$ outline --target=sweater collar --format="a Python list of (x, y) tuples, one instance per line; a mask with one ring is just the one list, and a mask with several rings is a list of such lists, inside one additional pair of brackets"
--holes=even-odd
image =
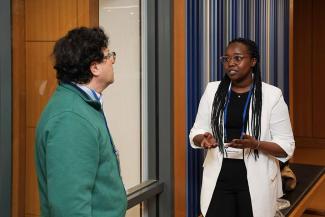
[(64, 88), (69, 90), (73, 92), (79, 96), (87, 103), (91, 106), (95, 108), (96, 110), (100, 110), (102, 109), (102, 105), (99, 101), (94, 99), (86, 92), (81, 88), (75, 84), (70, 82), (59, 82), (59, 88)]

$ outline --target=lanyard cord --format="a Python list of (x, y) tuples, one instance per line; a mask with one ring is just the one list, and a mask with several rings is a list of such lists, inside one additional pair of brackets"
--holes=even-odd
[[(119, 170), (120, 173), (121, 171), (119, 156), (119, 153), (112, 139), (108, 125), (108, 124), (107, 120), (103, 111), (103, 109), (100, 110), (102, 111), (100, 111), (104, 119), (107, 131), (109, 135), (109, 139), (112, 145), (113, 151), (116, 156)], [(100, 99), (97, 94), (92, 88), (91, 91), (93, 95), (97, 102), (98, 101), (100, 104)]]
[[(119, 172), (121, 175), (121, 169), (119, 157), (119, 153), (116, 147), (115, 146), (111, 136), (110, 131), (108, 127), (108, 123), (104, 113), (103, 110), (102, 105), (100, 111), (100, 112), (103, 117), (108, 134), (113, 150), (114, 154), (115, 154), (118, 167)], [(91, 96), (77, 85), (71, 82), (67, 83), (73, 86), (83, 94), (89, 96), (87, 97), (91, 97)], [(100, 103), (100, 99), (96, 93), (93, 89), (90, 89), (96, 101)]]
[(93, 89), (90, 89), (93, 95), (97, 102), (98, 101), (100, 104), (100, 99), (97, 94)]

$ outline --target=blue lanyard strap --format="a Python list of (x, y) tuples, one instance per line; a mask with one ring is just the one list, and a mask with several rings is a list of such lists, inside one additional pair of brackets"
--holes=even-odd
[(99, 102), (100, 102), (100, 99), (97, 94), (93, 89), (90, 89), (95, 99)]
[[(108, 132), (110, 141), (112, 145), (113, 150), (116, 156), (119, 169), (120, 172), (121, 170), (120, 166), (119, 153), (112, 139), (108, 125), (108, 123), (104, 113), (102, 109), (101, 108), (101, 113), (105, 121), (106, 128)], [(100, 99), (97, 94), (92, 88), (91, 91), (95, 99), (100, 103)]]
[[(249, 92), (247, 97), (246, 100), (244, 108), (242, 115), (242, 126), (240, 135), (240, 139), (242, 139), (245, 129), (246, 115), (248, 106), (252, 93), (253, 85), (252, 85)], [(228, 91), (226, 103), (224, 113), (224, 137), (227, 141), (227, 123), (228, 111), (229, 103), (231, 95), (231, 86), (230, 84)]]
[[(112, 139), (108, 125), (108, 123), (104, 113), (103, 110), (102, 105), (100, 111), (100, 112), (103, 117), (109, 138), (112, 145), (113, 151), (116, 157), (117, 162), (119, 171), (121, 175), (121, 170), (119, 157), (119, 153)], [(73, 86), (80, 91), (80, 92), (89, 97), (93, 100), (94, 99), (90, 96), (90, 92), (88, 92), (84, 90), (80, 87), (74, 83), (70, 82), (72, 83), (68, 83)], [(92, 94), (96, 101), (100, 103), (101, 105), (100, 99), (95, 91), (95, 90), (88, 88), (90, 89)]]

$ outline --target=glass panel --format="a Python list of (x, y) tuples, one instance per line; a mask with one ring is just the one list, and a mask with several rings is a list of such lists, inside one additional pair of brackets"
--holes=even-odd
[(126, 217), (140, 217), (141, 215), (141, 209), (140, 205), (138, 205), (136, 206), (131, 208), (127, 210), (126, 215)]
[[(141, 0), (99, 0), (99, 22), (109, 36), (110, 40), (109, 48), (117, 54), (116, 61), (114, 65), (115, 79), (114, 83), (106, 89), (103, 95), (104, 103), (104, 110), (115, 144), (119, 150), (121, 166), (122, 176), (126, 189), (141, 183), (146, 177), (147, 172), (146, 167), (147, 163), (146, 145), (147, 137), (146, 122), (147, 118), (146, 91), (146, 79), (144, 63), (143, 64), (145, 54), (142, 53), (142, 48), (145, 43), (141, 43), (145, 38), (141, 32)], [(141, 207), (139, 205), (127, 211), (127, 217), (135, 217), (141, 215)]]

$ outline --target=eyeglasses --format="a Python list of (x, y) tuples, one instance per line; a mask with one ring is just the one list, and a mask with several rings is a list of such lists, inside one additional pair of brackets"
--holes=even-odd
[(103, 58), (105, 60), (112, 59), (115, 63), (116, 57), (116, 52), (112, 51), (113, 52), (108, 52), (106, 56), (105, 54)]
[(221, 62), (221, 63), (226, 64), (226, 63), (228, 64), (232, 61), (234, 62), (232, 63), (239, 64), (240, 64), (244, 58), (248, 57), (249, 56), (241, 55), (235, 55), (233, 56), (222, 56), (219, 58)]

